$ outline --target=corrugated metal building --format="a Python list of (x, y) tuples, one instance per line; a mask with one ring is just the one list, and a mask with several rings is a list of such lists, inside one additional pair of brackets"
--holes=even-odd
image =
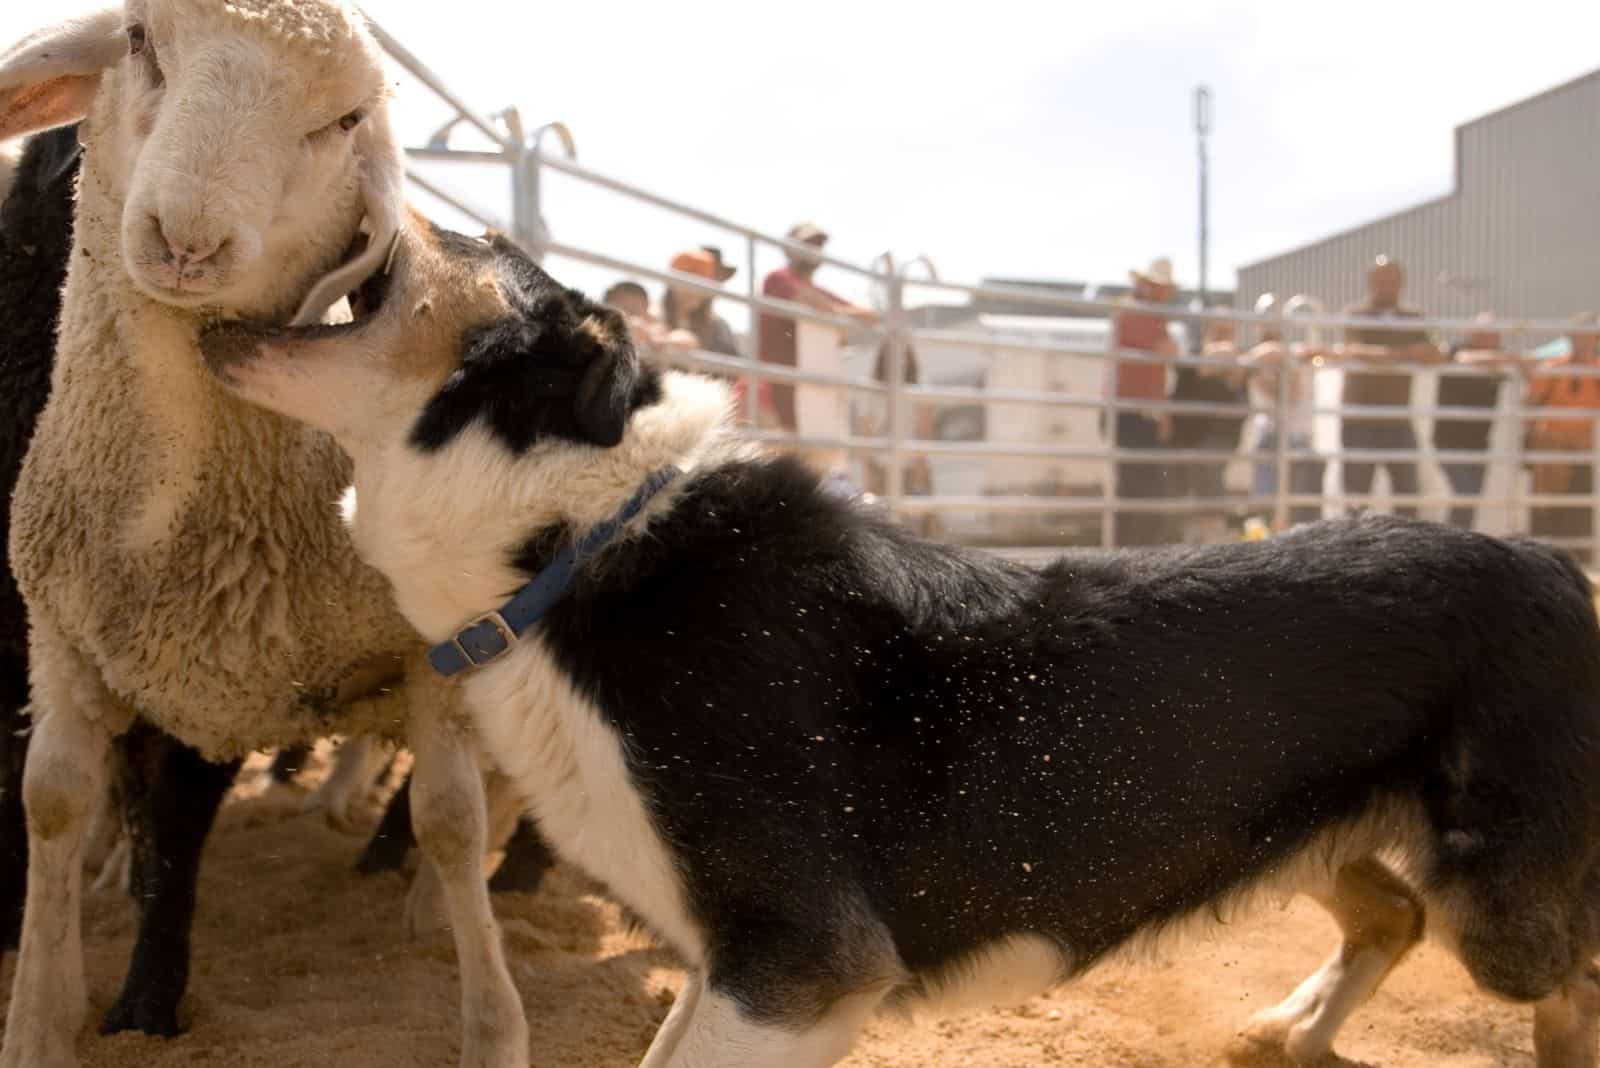
[(1452, 193), (1238, 270), (1239, 305), (1248, 308), (1262, 292), (1313, 294), (1334, 311), (1363, 296), (1365, 271), (1375, 255), (1384, 252), (1399, 258), (1408, 271), (1406, 301), (1436, 316), (1465, 317), (1485, 308), (1510, 317), (1563, 318), (1600, 304), (1600, 74), (1599, 70), (1455, 129), (1455, 179)]

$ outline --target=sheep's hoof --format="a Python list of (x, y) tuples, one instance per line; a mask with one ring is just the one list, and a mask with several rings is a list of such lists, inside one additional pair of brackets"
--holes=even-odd
[(359, 860), (356, 869), (359, 874), (364, 875), (403, 870), (412, 844), (402, 836), (385, 833), (381, 827), (370, 839)]
[(37, 1026), (33, 1027), (8, 1027), (3, 1048), (0, 1052), (0, 1068), (78, 1068), (79, 1063), (75, 1051), (74, 1035), (62, 1035)]
[(179, 1024), (175, 1007), (149, 1004), (143, 1000), (124, 996), (109, 1010), (100, 1027), (100, 1034), (105, 1035), (135, 1032), (163, 1038), (173, 1038), (183, 1033), (183, 1028)]

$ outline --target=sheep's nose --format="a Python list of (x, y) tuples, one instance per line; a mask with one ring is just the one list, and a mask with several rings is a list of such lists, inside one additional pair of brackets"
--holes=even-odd
[(158, 217), (154, 221), (157, 230), (166, 246), (168, 259), (180, 268), (204, 262), (212, 258), (226, 243), (226, 238), (215, 239), (186, 236), (182, 237), (171, 235)]

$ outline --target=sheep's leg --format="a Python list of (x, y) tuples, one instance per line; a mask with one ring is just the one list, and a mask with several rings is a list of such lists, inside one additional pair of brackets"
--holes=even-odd
[(3, 1047), (0, 1051), (0, 1068), (75, 1068), (75, 1042), (88, 1011), (80, 917), (83, 868), (82, 852), (91, 810), (105, 786), (110, 738), (127, 724), (127, 716), (106, 693), (96, 671), (35, 619), (33, 631), (32, 660), (36, 718), (23, 785), (30, 851), (25, 917)]
[(135, 1031), (164, 1037), (179, 1034), (177, 1010), (187, 985), (191, 949), (190, 941), (200, 857), (216, 814), (241, 763), (214, 764), (155, 728), (140, 722), (119, 741), (123, 790), (129, 814), (129, 832), (133, 853), (133, 895), (140, 908), (139, 929), (123, 990), (101, 1025), (102, 1034)]
[(369, 841), (357, 865), (358, 872), (365, 875), (385, 871), (399, 871), (404, 865), (406, 856), (416, 841), (412, 827), (411, 798), (411, 779), (408, 775), (388, 804), (379, 825)]
[(85, 871), (101, 872), (107, 867), (123, 838), (123, 819), (124, 807), (118, 785), (113, 775), (112, 781), (103, 793), (90, 824), (90, 828), (84, 854)]
[(346, 739), (339, 748), (332, 771), (324, 781), (306, 800), (304, 807), (307, 812), (322, 811), (329, 825), (339, 830), (350, 830), (353, 826), (351, 806), (370, 787), (385, 756), (383, 748), (370, 736), (358, 735)]
[[(490, 892), (521, 889), (531, 892), (536, 889), (545, 871), (554, 864), (554, 857), (533, 825), (521, 816), (527, 804), (505, 776), (490, 771), (485, 777), (488, 855), (505, 850), (500, 867), (489, 881)], [(443, 895), (443, 888), (435, 870), (428, 864), (419, 868), (408, 897), (407, 912), (408, 934), (415, 939), (439, 933), (448, 923), (448, 911)], [(498, 877), (508, 864), (511, 868), (504, 881)], [(484, 862), (486, 874), (493, 856), (485, 855)], [(531, 828), (531, 842), (524, 828)]]
[(536, 823), (526, 814), (527, 802), (508, 777), (492, 772), (486, 778), (486, 790), (489, 801), (490, 826), (488, 839), (491, 852), (502, 852), (503, 856), (489, 883), (490, 892), (514, 891), (530, 893), (536, 891), (545, 874), (555, 863), (554, 854), (542, 837)]
[(523, 816), (517, 821), (515, 829), (506, 844), (504, 859), (492, 877), (489, 886), (491, 892), (512, 892), (533, 893), (539, 888), (545, 874), (555, 865), (556, 857), (531, 817)]
[(22, 797), (24, 771), (31, 725), (20, 697), (26, 694), (26, 683), (23, 679), (18, 693), (0, 697), (0, 957), (18, 946), (22, 927), (28, 860), (27, 829)]
[(463, 1043), (460, 1068), (525, 1068), (530, 1059), (526, 1015), (504, 959), (498, 926), (492, 914), (482, 869), (487, 845), (487, 819), (481, 774), (465, 739), (434, 713), (421, 713), (414, 717), (411, 742), (415, 755), (411, 802), (416, 838), (426, 860), (438, 877), (455, 944), (462, 985)]
[(266, 774), (270, 786), (278, 786), (290, 784), (303, 768), (310, 755), (310, 747), (305, 745), (297, 745), (280, 748), (275, 754)]

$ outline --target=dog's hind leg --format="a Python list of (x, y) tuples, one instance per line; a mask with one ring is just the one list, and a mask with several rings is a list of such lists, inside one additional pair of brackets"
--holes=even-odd
[(1281, 1052), (1295, 1063), (1311, 1063), (1330, 1054), (1336, 1035), (1348, 1016), (1373, 994), (1395, 965), (1422, 937), (1424, 909), (1416, 894), (1376, 858), (1368, 857), (1345, 865), (1337, 873), (1331, 893), (1314, 895), (1339, 924), (1344, 939), (1338, 950), (1282, 1003), (1255, 1016), (1242, 1035), (1244, 1048), (1254, 1051), (1263, 1047)]

